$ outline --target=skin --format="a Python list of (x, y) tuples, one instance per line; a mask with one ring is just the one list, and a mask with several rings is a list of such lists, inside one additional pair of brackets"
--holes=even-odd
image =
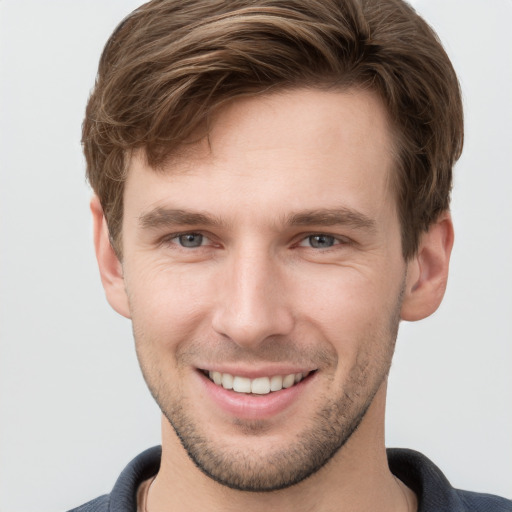
[[(391, 132), (384, 107), (372, 93), (359, 91), (333, 92), (299, 89), (231, 102), (213, 119), (210, 137), (170, 160), (163, 172), (150, 169), (140, 153), (132, 157), (125, 188), (122, 264), (110, 246), (106, 224), (97, 198), (92, 201), (97, 257), (108, 300), (115, 310), (132, 320), (138, 356), (147, 384), (162, 410), (162, 466), (148, 496), (148, 510), (351, 510), (415, 510), (415, 495), (389, 473), (384, 446), (384, 421), (386, 382), (400, 319), (418, 320), (432, 313), (439, 305), (445, 289), (454, 228), (447, 212), (422, 237), (417, 255), (407, 262), (403, 260), (396, 203), (389, 179), (393, 169)], [(263, 398), (261, 412), (226, 411), (211, 396), (212, 385), (201, 371), (205, 369), (255, 377), (300, 371), (313, 371), (285, 406), (269, 414)]]

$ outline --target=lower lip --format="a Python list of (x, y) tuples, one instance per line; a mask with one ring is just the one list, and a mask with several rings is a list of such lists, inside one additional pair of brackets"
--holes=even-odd
[(236, 418), (248, 420), (268, 419), (284, 411), (293, 405), (311, 382), (314, 378), (315, 374), (311, 374), (300, 382), (288, 388), (262, 395), (239, 393), (232, 390), (227, 390), (220, 386), (214, 383), (200, 371), (198, 371), (199, 376), (208, 395), (215, 404), (220, 407), (223, 411)]

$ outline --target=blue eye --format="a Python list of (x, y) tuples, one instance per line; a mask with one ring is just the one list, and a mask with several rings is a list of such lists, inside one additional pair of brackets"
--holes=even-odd
[(316, 248), (328, 248), (332, 247), (335, 243), (336, 239), (332, 236), (321, 234), (315, 234), (317, 235), (312, 235), (308, 237), (308, 241), (311, 247)]
[(196, 233), (187, 233), (177, 236), (176, 238), (181, 246), (187, 248), (194, 248), (199, 247), (203, 245), (203, 235)]

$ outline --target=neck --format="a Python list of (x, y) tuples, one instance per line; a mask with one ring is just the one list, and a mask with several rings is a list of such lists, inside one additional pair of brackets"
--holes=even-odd
[(207, 510), (213, 512), (237, 512), (241, 509), (248, 512), (274, 512), (328, 510), (359, 512), (371, 510), (402, 512), (415, 511), (417, 506), (415, 494), (389, 471), (384, 443), (384, 412), (385, 388), (378, 392), (359, 427), (347, 442), (323, 468), (302, 482), (291, 487), (277, 491), (261, 493), (234, 490), (215, 482), (200, 471), (189, 458), (166, 419), (162, 420), (162, 459), (160, 471), (151, 487), (147, 503), (147, 512), (159, 512), (172, 509), (178, 512)]

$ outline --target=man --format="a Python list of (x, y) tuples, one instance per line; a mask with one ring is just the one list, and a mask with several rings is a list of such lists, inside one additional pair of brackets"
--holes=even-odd
[(384, 418), (386, 387), (399, 321), (424, 319), (436, 310), (444, 295), (454, 234), (449, 209), (452, 168), (462, 149), (462, 110), (457, 79), (448, 59), (429, 27), (401, 1), (242, 1), (198, 1), (154, 1), (133, 12), (115, 31), (104, 50), (95, 89), (88, 104), (83, 134), (88, 176), (96, 195), (92, 201), (96, 252), (107, 299), (116, 311), (132, 320), (137, 353), (146, 382), (162, 411), (162, 448), (141, 453), (122, 473), (112, 492), (76, 510), (277, 510), (512, 510), (512, 503), (504, 499), (453, 490), (436, 466), (418, 452), (384, 449)]

